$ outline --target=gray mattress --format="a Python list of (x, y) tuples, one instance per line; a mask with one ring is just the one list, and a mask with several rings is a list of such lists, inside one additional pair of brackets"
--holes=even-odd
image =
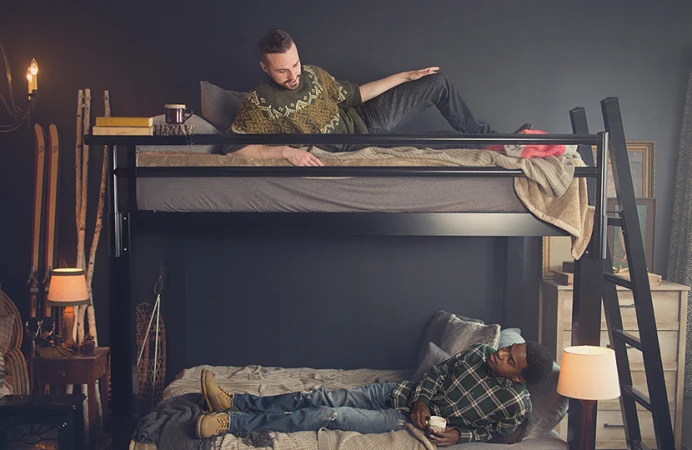
[(409, 177), (308, 178), (286, 177), (170, 177), (140, 177), (137, 181), (137, 205), (139, 210), (170, 212), (426, 212), (495, 212), (524, 213), (528, 212), (515, 193), (512, 178), (471, 177), (457, 178)]

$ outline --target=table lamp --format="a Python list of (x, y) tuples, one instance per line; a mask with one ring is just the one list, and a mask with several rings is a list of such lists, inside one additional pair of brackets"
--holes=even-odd
[(63, 321), (67, 336), (65, 336), (65, 345), (68, 346), (75, 344), (74, 337), (74, 328), (75, 316), (73, 306), (88, 304), (90, 299), (85, 277), (83, 269), (73, 268), (59, 268), (52, 270), (47, 298), (47, 304), (51, 306), (64, 307), (63, 316)]
[(592, 346), (572, 346), (564, 349), (557, 388), (558, 393), (566, 397), (580, 400), (582, 406), (581, 429), (581, 444), (579, 448), (592, 450), (595, 445), (595, 430), (593, 422), (593, 411), (596, 401), (613, 399), (620, 396), (620, 387), (614, 350), (608, 348)]

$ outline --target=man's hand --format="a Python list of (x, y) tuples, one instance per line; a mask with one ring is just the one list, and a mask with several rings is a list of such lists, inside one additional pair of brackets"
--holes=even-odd
[(424, 431), (428, 426), (427, 420), (431, 417), (430, 411), (426, 404), (420, 401), (416, 401), (413, 406), (411, 413), (411, 420), (414, 426)]
[(444, 432), (440, 432), (429, 430), (429, 439), (436, 444), (443, 447), (453, 445), (459, 441), (460, 437), (460, 433), (456, 429), (448, 427)]
[(285, 159), (287, 159), (292, 165), (297, 166), (322, 166), (324, 165), (318, 158), (306, 151), (289, 147), (284, 147), (282, 153)]
[(360, 86), (360, 92), (362, 101), (365, 102), (380, 95), (385, 92), (403, 83), (413, 81), (438, 72), (439, 67), (430, 67), (423, 69), (404, 72), (400, 72), (382, 79), (367, 83)]
[(406, 72), (404, 74), (408, 81), (414, 81), (426, 76), (437, 73), (439, 71), (439, 67), (428, 67), (428, 68)]

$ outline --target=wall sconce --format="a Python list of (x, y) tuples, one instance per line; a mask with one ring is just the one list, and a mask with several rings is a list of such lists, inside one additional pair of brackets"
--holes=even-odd
[(7, 99), (0, 93), (0, 100), (4, 106), (10, 118), (10, 123), (0, 123), (0, 133), (7, 133), (18, 129), (25, 123), (29, 121), (38, 96), (38, 65), (35, 59), (33, 59), (30, 66), (27, 71), (28, 93), (28, 98), (26, 106), (19, 106), (15, 101), (12, 82), (12, 78), (8, 59), (4, 49), (0, 43), (0, 52), (4, 61), (9, 93)]

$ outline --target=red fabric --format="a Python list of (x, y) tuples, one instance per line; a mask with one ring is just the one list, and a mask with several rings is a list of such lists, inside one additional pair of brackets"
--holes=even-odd
[[(521, 153), (522, 158), (542, 157), (551, 156), (559, 156), (565, 153), (565, 145), (556, 145), (552, 144), (544, 145), (530, 144), (532, 145), (525, 145)], [(547, 132), (539, 130), (527, 129), (528, 130), (523, 130), (518, 134), (548, 134)], [(505, 151), (505, 146), (499, 144), (497, 145), (492, 145), (485, 148), (486, 150), (497, 151)]]

